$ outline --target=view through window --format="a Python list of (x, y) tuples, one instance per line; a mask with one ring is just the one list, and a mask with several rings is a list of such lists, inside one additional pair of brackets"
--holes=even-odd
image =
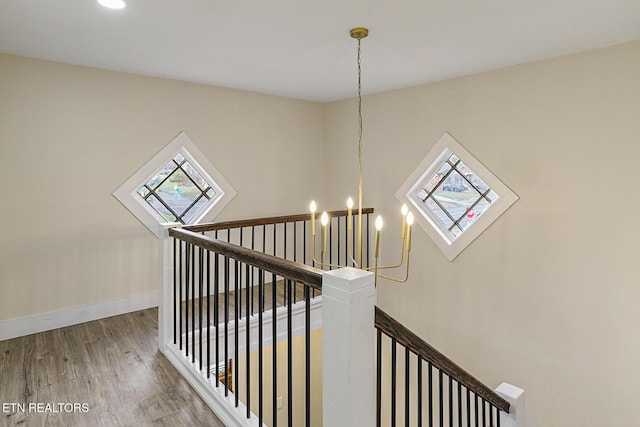
[(178, 153), (165, 167), (146, 183), (137, 190), (138, 194), (168, 222), (175, 222), (188, 223), (199, 210), (210, 200), (214, 198), (216, 192), (212, 187), (182, 154)]
[(467, 228), (490, 208), (493, 202), (498, 199), (498, 195), (493, 191), (467, 166), (455, 154), (451, 154), (435, 173), (418, 192), (417, 197), (423, 202), (433, 218), (438, 221), (443, 230), (449, 233), (450, 239), (454, 240), (464, 232)]

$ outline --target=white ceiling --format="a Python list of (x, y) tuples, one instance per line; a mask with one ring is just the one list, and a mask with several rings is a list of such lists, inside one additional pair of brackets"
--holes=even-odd
[(349, 37), (349, 29), (356, 26), (367, 26), (371, 33), (362, 43), (363, 90), (365, 94), (439, 80), (570, 53), (640, 39), (640, 0), (266, 0), (127, 0), (129, 6), (119, 11), (105, 9), (92, 0), (0, 0), (0, 52), (88, 66), (203, 83), (323, 102), (351, 97), (356, 94), (356, 41)]

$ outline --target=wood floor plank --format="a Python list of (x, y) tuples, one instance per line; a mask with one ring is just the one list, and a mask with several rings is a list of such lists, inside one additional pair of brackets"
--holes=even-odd
[[(150, 309), (0, 342), (0, 426), (163, 426), (224, 426), (219, 420), (157, 349), (157, 309)], [(85, 405), (86, 413), (81, 407), (68, 412), (72, 404)], [(13, 403), (23, 405), (24, 410), (18, 407), (10, 407)]]

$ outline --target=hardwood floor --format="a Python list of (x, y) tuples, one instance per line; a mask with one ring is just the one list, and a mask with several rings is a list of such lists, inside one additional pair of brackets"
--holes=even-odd
[[(209, 324), (224, 323), (225, 313), (225, 300), (224, 291), (217, 297), (218, 316), (217, 323), (215, 316), (216, 299), (215, 295), (211, 295), (208, 302), (206, 297), (202, 297), (202, 305), (203, 325), (207, 324), (206, 320), (207, 314), (207, 302), (210, 322)], [(189, 324), (188, 330), (195, 330), (199, 324), (200, 305), (200, 299), (196, 297), (182, 303), (182, 332), (186, 332)], [(238, 291), (238, 300), (239, 306), (238, 317), (242, 318), (247, 314), (246, 305), (246, 298), (250, 297), (250, 306), (249, 310), (252, 315), (257, 314), (259, 310), (259, 295), (258, 285), (248, 289), (242, 289)], [(272, 283), (265, 283), (263, 291), (263, 305), (264, 311), (270, 311), (274, 305)], [(287, 304), (285, 287), (283, 281), (278, 281), (276, 287), (276, 296), (275, 307), (281, 307)], [(230, 290), (226, 301), (229, 319), (234, 321), (235, 317), (235, 290)], [(292, 302), (299, 302), (304, 301), (304, 285), (300, 284), (292, 284)], [(322, 295), (321, 290), (312, 290), (312, 297), (316, 297)], [(196, 322), (194, 327), (192, 316), (195, 312)]]
[(0, 342), (0, 426), (224, 426), (157, 349), (157, 308), (141, 311)]

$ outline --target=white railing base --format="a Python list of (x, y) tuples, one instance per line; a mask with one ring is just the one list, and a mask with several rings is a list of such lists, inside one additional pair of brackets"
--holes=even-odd
[(508, 413), (501, 412), (500, 417), (501, 427), (526, 427), (525, 400), (524, 390), (508, 383), (502, 383), (496, 388), (495, 392), (509, 402), (510, 406), (510, 412)]
[(327, 426), (354, 427), (375, 426), (375, 400), (374, 335), (373, 331), (375, 300), (374, 274), (350, 267), (324, 272), (323, 280), (323, 424)]

